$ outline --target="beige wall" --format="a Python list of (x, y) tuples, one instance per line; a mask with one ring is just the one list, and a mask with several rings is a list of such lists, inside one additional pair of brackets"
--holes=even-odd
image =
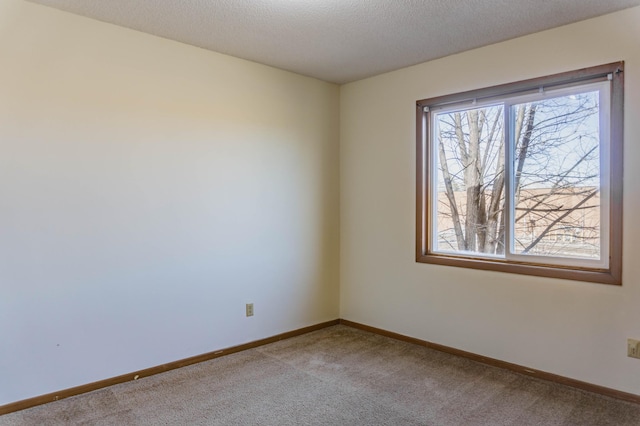
[[(503, 360), (639, 394), (640, 361), (625, 357), (626, 337), (640, 338), (640, 265), (635, 260), (640, 233), (634, 214), (640, 207), (640, 145), (640, 45), (640, 8), (499, 44), (339, 87), (17, 0), (1, 0), (0, 5), (0, 373), (0, 405), (317, 323), (338, 316)], [(625, 225), (624, 286), (617, 287), (424, 265), (414, 263), (415, 100), (609, 62), (626, 60)], [(244, 318), (246, 302), (255, 302), (256, 317)]]
[[(626, 337), (640, 338), (640, 262), (635, 260), (640, 248), (640, 224), (637, 213), (640, 209), (640, 108), (640, 7), (498, 44), (345, 85), (341, 93), (341, 317), (490, 357), (633, 393), (640, 394), (640, 361), (626, 357)], [(414, 263), (415, 179), (415, 101), (422, 99), (611, 62), (626, 60), (624, 212), (624, 270), (622, 287), (583, 283)]]
[[(1, 0), (0, 11), (0, 405), (269, 336), (338, 317), (338, 151), (338, 86), (17, 0)], [(255, 317), (246, 318), (243, 311), (247, 302), (255, 303)]]

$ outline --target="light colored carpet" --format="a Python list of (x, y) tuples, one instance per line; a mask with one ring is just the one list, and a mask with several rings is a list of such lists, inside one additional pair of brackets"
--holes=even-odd
[(343, 326), (335, 326), (301, 336), (183, 368), (0, 417), (0, 425), (329, 425), (582, 425), (640, 425), (640, 405), (625, 402), (538, 380), (443, 353)]

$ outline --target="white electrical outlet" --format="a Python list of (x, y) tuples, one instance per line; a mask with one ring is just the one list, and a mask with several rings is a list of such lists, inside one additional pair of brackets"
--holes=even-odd
[(254, 308), (253, 303), (247, 303), (246, 306), (246, 316), (249, 317), (254, 315)]
[(632, 339), (628, 339), (628, 357), (636, 358), (640, 359), (640, 341), (638, 340)]

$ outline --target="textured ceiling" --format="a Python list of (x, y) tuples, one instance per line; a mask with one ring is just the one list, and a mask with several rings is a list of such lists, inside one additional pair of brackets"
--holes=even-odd
[(440, 57), (638, 5), (640, 0), (29, 0), (34, 2), (185, 43), (337, 83), (345, 83)]

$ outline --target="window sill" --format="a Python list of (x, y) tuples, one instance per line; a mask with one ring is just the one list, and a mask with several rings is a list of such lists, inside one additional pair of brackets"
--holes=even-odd
[(621, 285), (621, 271), (588, 269), (569, 268), (549, 265), (542, 265), (527, 263), (521, 263), (499, 259), (490, 259), (452, 256), (440, 254), (430, 254), (418, 253), (416, 257), (416, 262), (421, 263), (467, 268), (543, 277), (588, 282), (613, 285)]

